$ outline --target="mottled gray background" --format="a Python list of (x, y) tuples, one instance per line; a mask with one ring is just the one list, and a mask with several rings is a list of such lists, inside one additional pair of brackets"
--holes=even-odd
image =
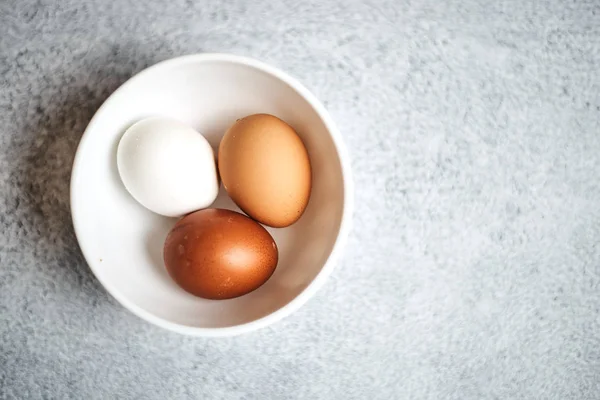
[[(0, 399), (188, 399), (600, 399), (600, 8), (599, 0), (526, 0), (254, 1), (2, 0), (0, 12)], [(69, 212), (68, 183), (75, 146), (94, 111), (111, 92), (133, 74), (154, 63), (178, 55), (209, 51), (230, 52), (262, 59), (295, 75), (323, 100), (338, 123), (351, 153), (356, 183), (355, 227), (343, 260), (323, 289), (299, 312), (272, 327), (245, 336), (215, 340), (184, 337), (151, 326), (123, 309), (105, 292), (86, 266), (74, 238)]]

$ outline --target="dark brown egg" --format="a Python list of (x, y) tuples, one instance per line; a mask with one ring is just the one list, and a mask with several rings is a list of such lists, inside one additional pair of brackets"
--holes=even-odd
[(230, 210), (220, 209), (204, 209), (185, 216), (173, 228), (167, 236), (164, 247), (164, 260), (167, 271), (177, 284), (190, 293), (208, 299), (228, 299), (244, 295), (256, 289), (268, 280), (274, 271), (278, 261), (278, 250), (274, 240), (264, 227), (244, 215)]

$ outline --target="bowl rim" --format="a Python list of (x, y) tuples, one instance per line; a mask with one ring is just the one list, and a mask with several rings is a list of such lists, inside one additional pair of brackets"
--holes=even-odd
[[(293, 313), (304, 304), (321, 288), (339, 260), (350, 231), (354, 204), (354, 191), (350, 159), (340, 132), (322, 103), (305, 87), (296, 79), (279, 69), (249, 57), (223, 53), (200, 53), (181, 56), (161, 61), (139, 72), (131, 77), (111, 94), (98, 109), (88, 124), (79, 142), (73, 162), (70, 184), (70, 204), (72, 221), (76, 237), (83, 255), (91, 271), (107, 292), (129, 311), (148, 322), (171, 331), (192, 336), (215, 337), (233, 336), (257, 330), (272, 324)], [(101, 115), (103, 110), (115, 99), (116, 95), (137, 80), (158, 70), (193, 63), (206, 63), (208, 62), (225, 62), (249, 67), (271, 75), (287, 84), (309, 103), (323, 121), (331, 137), (340, 161), (343, 183), (343, 202), (342, 215), (339, 230), (331, 251), (321, 269), (312, 281), (294, 298), (282, 307), (271, 313), (255, 320), (238, 325), (210, 328), (188, 326), (176, 323), (155, 315), (136, 305), (107, 282), (96, 272), (101, 269), (89, 252), (86, 243), (91, 239), (83, 237), (79, 228), (85, 222), (78, 216), (76, 178), (80, 170), (79, 166), (83, 163), (81, 149), (90, 136), (89, 132)]]

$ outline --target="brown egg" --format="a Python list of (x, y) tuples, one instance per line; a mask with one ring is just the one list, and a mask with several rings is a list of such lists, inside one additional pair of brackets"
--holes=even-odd
[(232, 199), (243, 211), (256, 220), (266, 225), (274, 227), (284, 227), (290, 225), (299, 219), (307, 206), (311, 189), (311, 168), (308, 153), (302, 141), (293, 128), (275, 116), (264, 114), (256, 114), (238, 120), (225, 134), (219, 146), (218, 159), (218, 166), (221, 179), (227, 192)]
[(226, 299), (241, 296), (255, 290), (268, 280), (274, 271), (278, 261), (278, 249), (272, 237), (261, 225), (244, 215), (230, 210), (220, 209), (204, 209), (185, 216), (173, 228), (167, 236), (164, 247), (164, 260), (167, 271), (177, 284), (190, 293), (208, 299)]

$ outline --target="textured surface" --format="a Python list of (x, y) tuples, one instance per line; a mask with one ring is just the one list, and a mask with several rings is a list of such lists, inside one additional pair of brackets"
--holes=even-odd
[[(0, 4), (0, 345), (0, 399), (84, 398), (357, 399), (600, 399), (600, 93), (600, 3), (596, 1), (522, 0), (258, 1), (56, 1), (3, 0)], [(131, 315), (107, 295), (85, 265), (73, 235), (68, 208), (68, 179), (76, 144), (92, 113), (117, 86), (140, 69), (171, 56), (204, 51), (231, 52), (263, 59), (297, 76), (325, 102), (342, 130), (352, 156), (357, 188), (355, 226), (344, 260), (320, 293), (297, 313), (270, 328), (241, 337), (218, 340), (191, 339), (160, 330)]]

